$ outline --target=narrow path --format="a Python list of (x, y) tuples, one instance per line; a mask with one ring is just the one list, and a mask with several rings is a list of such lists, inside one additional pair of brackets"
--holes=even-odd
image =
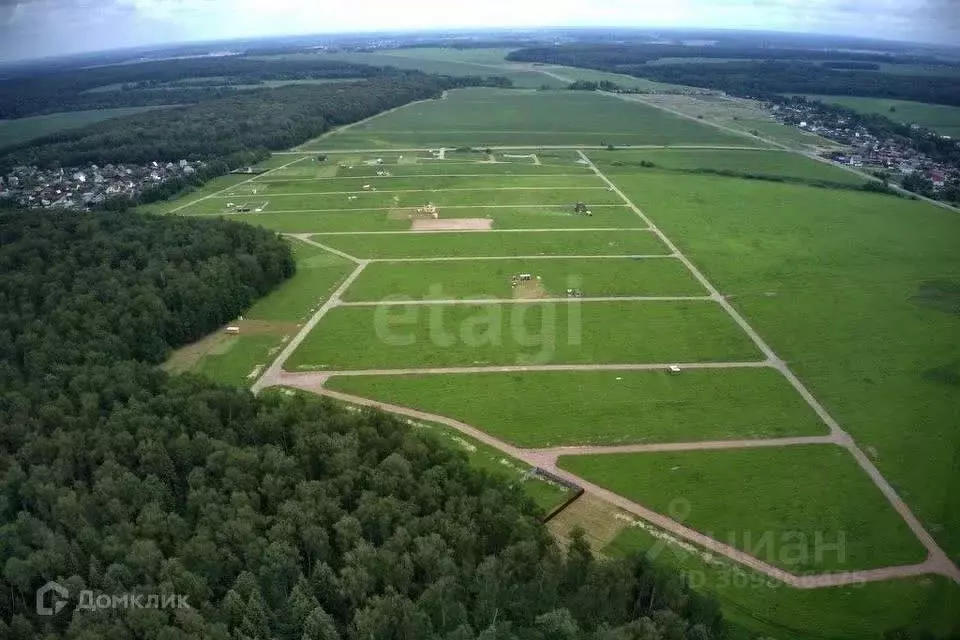
[(358, 261), (358, 266), (341, 284), (330, 297), (287, 344), (276, 358), (250, 389), (254, 394), (267, 387), (275, 386), (282, 372), (283, 365), (286, 361), (296, 350), (307, 336), (330, 310), (339, 304), (341, 295), (347, 290), (362, 272), (367, 263), (363, 261)]
[[(368, 190), (305, 192), (292, 192), (284, 193), (272, 191), (260, 193), (255, 195), (268, 197), (283, 196), (341, 195), (348, 195), (374, 193), (379, 194), (406, 193), (434, 193), (457, 192), (494, 191), (605, 191), (606, 187), (598, 186), (582, 186), (562, 187), (523, 186), (519, 187), (489, 187), (467, 188), (417, 189), (390, 190), (386, 189)], [(223, 199), (232, 198), (247, 197), (252, 194), (233, 193), (222, 195), (211, 195), (206, 198), (219, 198)], [(239, 186), (246, 183), (241, 183), (234, 186)]]
[[(591, 228), (550, 228), (496, 229), (467, 229), (454, 231), (456, 233), (530, 233), (557, 232), (576, 232), (609, 231), (650, 231), (645, 227), (595, 227)], [(341, 235), (417, 235), (443, 233), (452, 231), (412, 230), (404, 230), (400, 231), (350, 231), (318, 232), (312, 235), (332, 236)]]
[(277, 378), (277, 384), (318, 387), (323, 385), (330, 377), (429, 375), (440, 375), (486, 373), (605, 371), (667, 371), (671, 365), (679, 365), (683, 369), (720, 369), (763, 368), (772, 367), (772, 363), (765, 361), (753, 361), (749, 362), (711, 362), (624, 364), (587, 364), (527, 365), (502, 365), (423, 368), (319, 371), (298, 372), (282, 371)]
[(671, 254), (663, 254), (641, 255), (635, 254), (593, 255), (584, 255), (536, 255), (518, 256), (514, 255), (506, 256), (452, 256), (409, 258), (370, 258), (368, 262), (431, 262), (464, 261), (505, 260), (566, 260), (589, 259), (649, 259), (676, 258)]
[(462, 422), (412, 409), (333, 391), (313, 383), (294, 384), (284, 381), (289, 385), (352, 404), (371, 407), (423, 421), (437, 423), (454, 428), (464, 434), (532, 466), (538, 466), (562, 478), (582, 487), (588, 492), (679, 537), (689, 540), (708, 550), (733, 560), (758, 572), (781, 581), (795, 588), (806, 589), (854, 584), (916, 576), (931, 573), (942, 573), (940, 564), (930, 561), (915, 565), (888, 567), (879, 569), (807, 576), (797, 576), (760, 560), (736, 548), (718, 541), (671, 519), (561, 469), (533, 451), (518, 448)]
[(707, 296), (608, 296), (604, 297), (596, 297), (530, 298), (488, 298), (466, 299), (417, 299), (341, 302), (339, 306), (348, 307), (414, 306), (490, 305), (523, 304), (537, 304), (544, 303), (559, 304), (563, 303), (572, 304), (576, 303), (609, 302), (665, 302), (688, 301), (713, 301), (713, 297)]
[(190, 206), (212, 198), (217, 197), (229, 190), (245, 184), (251, 183), (258, 179), (302, 161), (306, 157), (298, 157), (297, 159), (265, 172), (261, 174), (256, 175), (249, 179), (227, 187), (221, 190), (186, 203), (168, 211), (168, 214), (175, 213)]
[(869, 459), (805, 386), (782, 359), (778, 357), (771, 348), (745, 319), (699, 270), (641, 210), (581, 151), (580, 155), (607, 184), (611, 186), (664, 243), (687, 267), (695, 278), (704, 286), (731, 317), (747, 334), (763, 353), (784, 376), (830, 429), (832, 435), (853, 454), (856, 460), (901, 516), (929, 553), (929, 565), (937, 567), (937, 573), (948, 576), (960, 584), (960, 570), (940, 547), (912, 511)]
[(282, 234), (286, 236), (295, 238), (303, 242), (317, 247), (323, 249), (328, 252), (339, 256), (361, 265), (365, 265), (371, 261), (361, 259), (357, 257), (326, 245), (312, 239), (314, 234)]
[[(639, 149), (690, 149), (713, 150), (742, 150), (761, 151), (765, 149), (750, 146), (738, 145), (692, 144), (682, 144), (678, 145), (617, 145), (622, 148)], [(484, 148), (496, 151), (526, 150), (533, 149), (540, 151), (545, 150), (602, 150), (608, 147), (599, 145), (546, 145), (527, 144), (508, 146), (494, 146), (480, 145)], [(406, 148), (388, 148), (325, 149), (321, 151), (331, 154), (360, 154), (422, 152), (430, 152), (438, 147)], [(273, 152), (274, 155), (297, 155), (302, 156), (307, 153), (315, 153), (321, 150), (299, 151), (294, 150)], [(460, 164), (477, 164), (475, 163), (456, 163)], [(514, 132), (500, 132), (504, 133), (516, 133)]]

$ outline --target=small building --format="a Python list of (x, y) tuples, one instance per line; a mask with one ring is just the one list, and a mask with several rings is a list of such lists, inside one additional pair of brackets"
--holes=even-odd
[(680, 366), (676, 365), (671, 365), (669, 368), (669, 372), (673, 375), (677, 375), (681, 373), (681, 369)]
[(237, 326), (228, 326), (225, 330), (226, 333), (232, 335), (236, 335), (240, 334), (240, 328)]

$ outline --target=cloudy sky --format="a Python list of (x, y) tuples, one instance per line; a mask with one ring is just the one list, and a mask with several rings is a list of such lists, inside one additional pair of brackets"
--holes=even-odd
[(668, 26), (761, 29), (853, 35), (948, 44), (960, 42), (960, 0), (468, 0), (0, 0), (0, 61), (149, 44), (269, 35), (431, 28), (501, 26)]

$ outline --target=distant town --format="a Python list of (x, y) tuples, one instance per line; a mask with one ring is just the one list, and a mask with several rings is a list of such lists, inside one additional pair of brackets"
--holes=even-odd
[(188, 177), (194, 175), (198, 169), (204, 166), (203, 162), (181, 160), (177, 163), (152, 162), (146, 165), (121, 164), (100, 166), (93, 164), (87, 166), (55, 169), (40, 169), (34, 166), (16, 166), (7, 176), (0, 176), (0, 201), (24, 208), (52, 208), (82, 210), (99, 208), (113, 198), (135, 201), (147, 190), (176, 177)]
[[(916, 148), (915, 143), (909, 139), (877, 135), (867, 127), (829, 110), (822, 109), (817, 102), (804, 103), (774, 104), (768, 105), (777, 121), (820, 136), (843, 145), (847, 149), (824, 152), (823, 156), (835, 162), (856, 168), (860, 168), (881, 174), (889, 180), (911, 190), (935, 197), (943, 196), (949, 186), (960, 181), (960, 165), (936, 160)], [(912, 125), (912, 130), (923, 131), (918, 125)], [(949, 136), (937, 136), (944, 140), (950, 140)]]

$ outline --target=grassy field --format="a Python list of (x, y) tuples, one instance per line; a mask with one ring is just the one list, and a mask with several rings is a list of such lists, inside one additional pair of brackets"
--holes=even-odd
[[(679, 261), (670, 259), (637, 260), (631, 259), (522, 260), (507, 260), (410, 263), (375, 263), (368, 266), (342, 297), (348, 301), (372, 301), (389, 299), (448, 299), (538, 297), (565, 298), (569, 289), (578, 289), (585, 297), (636, 296), (687, 296), (708, 295)], [(530, 274), (539, 281), (519, 287), (512, 286), (511, 277), (519, 274)]]
[(732, 369), (720, 371), (688, 370), (677, 376), (659, 371), (536, 372), (508, 374), (492, 373), (443, 375), (331, 377), (326, 386), (350, 394), (413, 408), (463, 421), (520, 447), (601, 445), (822, 435), (828, 430), (780, 374), (771, 369)]
[[(514, 207), (469, 207), (447, 208), (442, 213), (444, 219), (477, 218), (489, 218), (494, 229), (580, 229), (639, 228), (644, 224), (628, 206), (613, 206), (595, 207), (590, 217), (574, 214), (570, 206), (553, 205)], [(388, 211), (377, 209), (326, 212), (254, 213), (232, 216), (233, 219), (287, 233), (323, 233), (389, 231), (410, 231), (412, 223), (409, 218), (391, 216)]]
[(544, 364), (639, 363), (758, 360), (759, 352), (726, 314), (713, 302), (639, 302), (562, 303), (428, 305), (376, 307), (337, 307), (325, 316), (286, 363), (289, 370), (337, 370), (424, 367)]
[(960, 107), (956, 107), (908, 101), (879, 98), (869, 98), (845, 96), (808, 95), (806, 97), (827, 103), (844, 106), (863, 113), (882, 115), (895, 121), (917, 124), (931, 129), (943, 135), (960, 139)]
[(627, 231), (594, 230), (585, 232), (555, 231), (511, 233), (455, 232), (438, 232), (396, 235), (315, 235), (312, 239), (359, 258), (380, 259), (450, 257), (539, 256), (597, 256), (665, 255), (669, 252), (655, 235), (645, 230)]
[(151, 107), (134, 107), (68, 112), (22, 118), (11, 120), (0, 120), (0, 148), (21, 144), (48, 135), (93, 124), (110, 119), (165, 107), (149, 106)]
[[(341, 154), (329, 153), (326, 163), (303, 162), (276, 172), (267, 177), (265, 181), (277, 179), (302, 179), (364, 177), (375, 178), (378, 171), (387, 170), (394, 177), (464, 175), (516, 176), (591, 175), (591, 170), (581, 164), (576, 164), (572, 157), (568, 162), (536, 165), (527, 160), (517, 159), (511, 160), (499, 155), (496, 162), (478, 163), (483, 157), (460, 160), (428, 160), (417, 157), (408, 152), (400, 162), (397, 157), (389, 158), (387, 154)], [(367, 164), (363, 161), (383, 156), (384, 164)], [(542, 153), (546, 159), (546, 152), (539, 152), (538, 157)]]
[(273, 195), (305, 193), (355, 193), (364, 191), (364, 187), (371, 187), (384, 192), (407, 191), (420, 191), (425, 192), (445, 190), (482, 189), (512, 189), (585, 188), (607, 188), (598, 177), (589, 173), (577, 175), (526, 175), (510, 176), (504, 175), (476, 176), (464, 175), (469, 173), (469, 167), (465, 167), (464, 174), (432, 177), (416, 176), (340, 178), (310, 180), (286, 180), (269, 176), (263, 180), (258, 180), (229, 191), (225, 195), (249, 195), (252, 189), (257, 189), (258, 193)]
[(559, 466), (661, 513), (670, 515), (684, 524), (793, 573), (819, 573), (918, 563), (924, 560), (926, 551), (897, 513), (845, 449), (832, 445), (807, 445), (781, 448), (560, 457)]
[(305, 145), (305, 149), (400, 148), (431, 146), (494, 145), (549, 145), (652, 144), (750, 144), (748, 140), (640, 104), (589, 92), (530, 92), (490, 89), (463, 89), (449, 92), (447, 99), (418, 103), (342, 131), (332, 133)]
[(755, 640), (761, 636), (781, 640), (875, 640), (891, 629), (925, 629), (944, 636), (960, 627), (960, 587), (944, 577), (929, 576), (832, 588), (803, 590), (787, 587), (750, 570), (715, 556), (704, 559), (704, 552), (685, 543), (679, 543), (667, 534), (645, 524), (624, 528), (604, 550), (605, 555), (616, 556), (644, 553), (658, 562), (679, 569), (698, 590), (716, 597), (721, 603), (730, 640)]
[(659, 170), (686, 172), (732, 172), (801, 181), (806, 180), (859, 186), (866, 182), (866, 178), (825, 163), (820, 162), (789, 152), (773, 150), (707, 150), (670, 149), (666, 150), (617, 150), (591, 153), (591, 158), (606, 173), (623, 173), (644, 172), (641, 162), (654, 163)]
[(297, 332), (299, 327), (322, 301), (326, 299), (351, 271), (353, 263), (308, 244), (295, 240), (293, 250), (297, 265), (297, 273), (249, 309), (243, 316), (244, 320), (232, 323), (241, 327), (241, 335), (227, 335), (219, 331), (193, 344), (174, 352), (164, 366), (166, 370), (175, 373), (190, 371), (229, 385), (248, 386), (254, 382), (258, 372), (268, 365), (284, 342)]
[(954, 452), (960, 448), (960, 348), (955, 290), (960, 280), (960, 256), (956, 251), (960, 219), (955, 213), (921, 203), (885, 196), (703, 176), (674, 176), (668, 180), (654, 174), (610, 174), (617, 183), (658, 224), (740, 310), (868, 454), (954, 558), (960, 557), (960, 494), (950, 489), (959, 481)]

